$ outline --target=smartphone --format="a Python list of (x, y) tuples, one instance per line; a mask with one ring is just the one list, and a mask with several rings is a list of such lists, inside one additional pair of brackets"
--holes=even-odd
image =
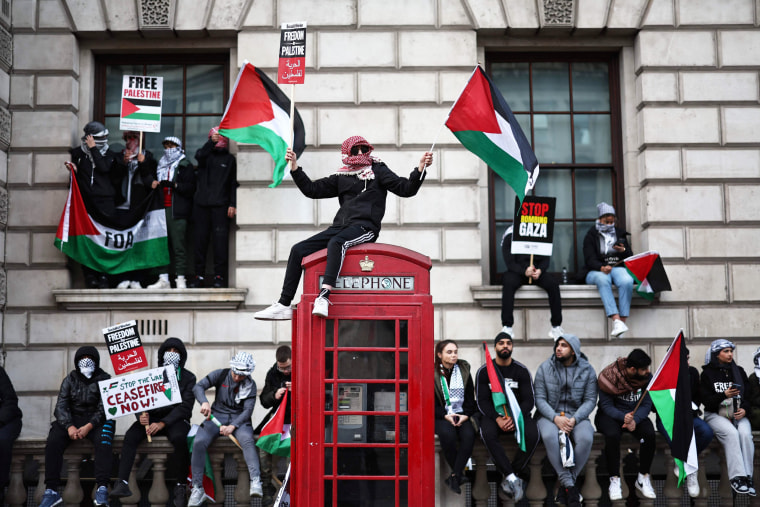
[(453, 415), (453, 420), (455, 424), (458, 424), (459, 422), (460, 417), (457, 415)]
[(732, 383), (731, 386), (732, 389), (739, 389), (741, 388), (741, 384)]

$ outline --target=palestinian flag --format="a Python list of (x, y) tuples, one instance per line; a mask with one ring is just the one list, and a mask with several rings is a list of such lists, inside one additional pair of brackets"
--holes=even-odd
[(521, 450), (526, 453), (526, 443), (523, 437), (524, 433), (524, 418), (519, 404), (511, 388), (502, 383), (501, 376), (497, 373), (490, 355), (486, 342), (483, 343), (486, 358), (485, 362), (491, 390), (493, 403), (497, 413), (502, 416), (508, 416), (513, 419), (515, 426), (515, 438)]
[(87, 204), (79, 188), (76, 178), (72, 175), (68, 197), (61, 216), (54, 243), (57, 248), (76, 261), (100, 273), (116, 274), (136, 270), (168, 265), (170, 261), (169, 256), (164, 206), (160, 189), (153, 190), (145, 200), (120, 218), (102, 215), (92, 204)]
[[(205, 499), (211, 504), (215, 503), (215, 479), (208, 452), (205, 457), (204, 468), (204, 473), (202, 481), (202, 485), (204, 490)], [(189, 451), (192, 455), (193, 449), (194, 438), (199, 428), (199, 425), (193, 424), (187, 436), (187, 442)], [(189, 465), (187, 481), (190, 487), (192, 487), (192, 467)]]
[(283, 178), (287, 164), (285, 158), (286, 150), (290, 145), (299, 158), (305, 148), (305, 133), (302, 119), (296, 109), (292, 134), (290, 114), (291, 100), (259, 69), (246, 61), (240, 71), (219, 128), (221, 134), (240, 143), (258, 144), (272, 156), (275, 164), (272, 182), (269, 186), (273, 188), (280, 184)]
[(287, 399), (289, 392), (286, 391), (278, 408), (274, 415), (263, 428), (255, 445), (272, 455), (274, 455), (286, 457), (290, 455), (291, 436), (290, 433), (290, 424), (284, 424), (285, 417), (285, 413), (287, 409)]
[(649, 384), (647, 389), (671, 443), (671, 453), (679, 469), (679, 487), (687, 475), (698, 470), (698, 460), (693, 425), (692, 400), (689, 369), (682, 329), (674, 340)]
[(121, 118), (131, 120), (161, 121), (161, 100), (142, 99), (123, 97), (121, 107)]
[(467, 85), (452, 107), (445, 124), (466, 148), (480, 158), (498, 175), (512, 187), (521, 202), (528, 191), (533, 188), (539, 174), (539, 165), (531, 146), (506, 102), (496, 87), (479, 65), (477, 66)]
[(658, 252), (654, 251), (648, 251), (624, 259), (624, 264), (628, 271), (635, 280), (636, 284), (636, 290), (639, 295), (649, 300), (653, 300), (655, 293), (671, 290), (671, 286)]

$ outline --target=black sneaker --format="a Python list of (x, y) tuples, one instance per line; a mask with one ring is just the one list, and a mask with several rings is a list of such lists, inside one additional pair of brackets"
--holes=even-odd
[(224, 279), (221, 275), (216, 275), (213, 280), (213, 288), (224, 288), (225, 286)]
[(747, 486), (749, 495), (754, 497), (757, 496), (756, 490), (754, 487), (753, 482), (751, 477), (747, 476), (745, 478), (745, 485)]
[(457, 476), (452, 474), (445, 481), (446, 485), (453, 491), (458, 494), (461, 494), (461, 489), (459, 483), (458, 477)]
[(115, 482), (113, 487), (109, 495), (109, 496), (114, 497), (124, 497), (133, 496), (131, 491), (126, 483), (119, 479)]
[(730, 479), (730, 484), (732, 489), (738, 494), (749, 494), (749, 489), (746, 483), (744, 477), (738, 476)]
[(174, 507), (186, 507), (187, 503), (187, 489), (185, 485), (177, 484), (174, 490)]
[(202, 288), (204, 284), (204, 277), (195, 275), (187, 284), (187, 288)]
[(566, 488), (560, 484), (558, 488), (557, 494), (554, 500), (556, 504), (566, 506), (568, 503), (568, 488)]
[(582, 497), (576, 485), (570, 488), (566, 488), (566, 502), (567, 507), (582, 507)]

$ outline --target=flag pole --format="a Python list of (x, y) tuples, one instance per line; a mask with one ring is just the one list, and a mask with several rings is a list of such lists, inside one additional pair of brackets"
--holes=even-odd
[[(531, 253), (530, 258), (530, 266), (533, 266), (534, 260), (534, 255), (535, 254)], [(529, 284), (532, 284), (532, 277), (529, 277)]]
[(294, 123), (295, 101), (295, 84), (291, 84), (291, 94), (290, 117), (290, 124), (289, 143), (288, 148), (292, 148), (294, 143)]

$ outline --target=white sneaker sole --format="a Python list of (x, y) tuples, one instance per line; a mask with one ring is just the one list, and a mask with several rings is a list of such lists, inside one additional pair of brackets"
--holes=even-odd
[[(254, 318), (257, 320), (271, 321), (286, 320), (292, 320), (292, 313), (290, 314), (283, 313), (279, 314), (260, 314), (263, 312), (258, 312), (254, 314)], [(187, 506), (190, 507), (192, 506)]]

